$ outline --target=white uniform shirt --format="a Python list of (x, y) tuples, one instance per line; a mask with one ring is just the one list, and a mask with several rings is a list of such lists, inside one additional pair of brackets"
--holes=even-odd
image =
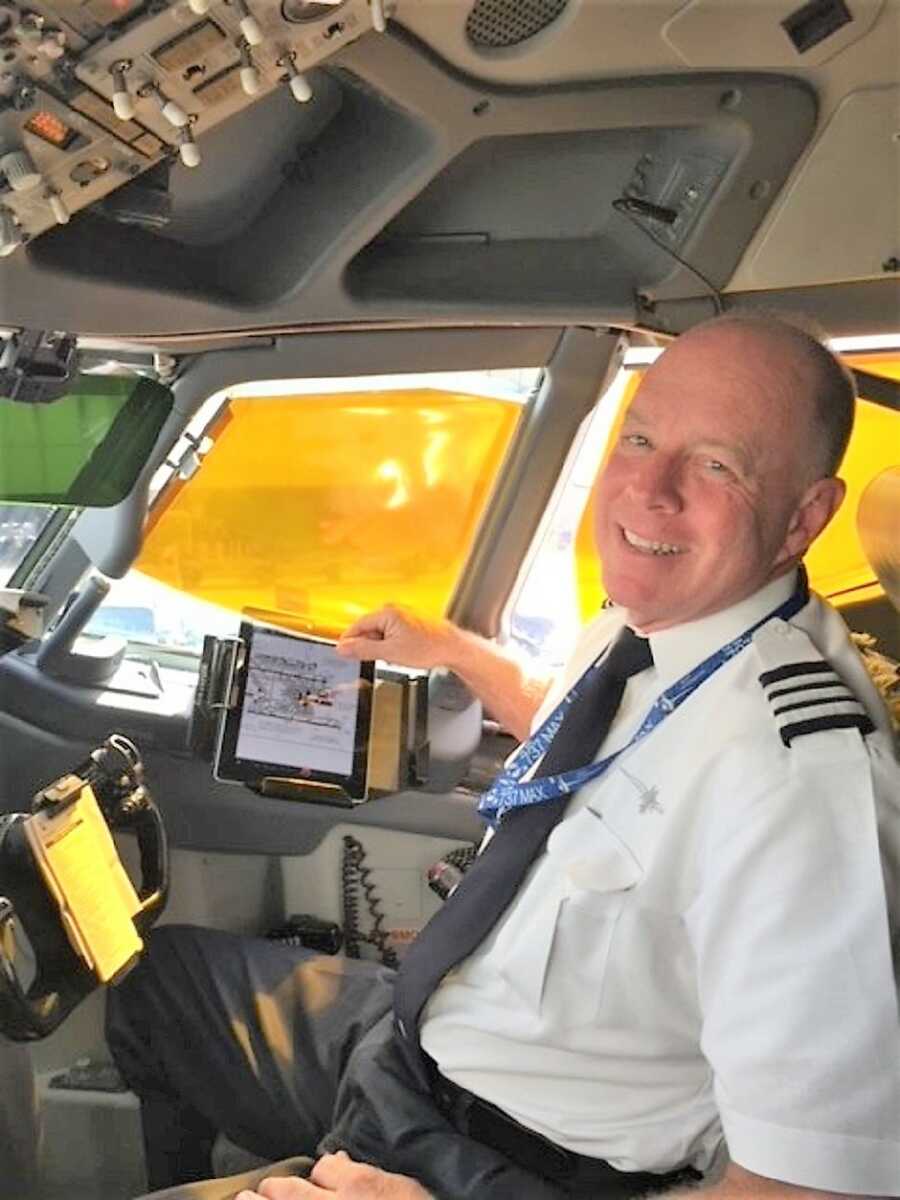
[[(887, 895), (895, 934), (900, 903), (900, 774), (883, 706), (837, 614), (816, 597), (790, 623), (772, 622), (660, 726), (575, 797), (512, 905), (481, 947), (446, 978), (426, 1006), (420, 1041), (445, 1075), (559, 1144), (626, 1170), (665, 1170), (690, 1162), (703, 1171), (726, 1139), (731, 1158), (753, 1172), (802, 1186), (900, 1196), (900, 1021), (892, 966)], [(793, 579), (781, 579), (728, 611), (650, 636), (655, 666), (630, 681), (602, 754), (625, 745), (658, 693), (788, 598)], [(814, 732), (785, 746), (758, 676), (774, 664), (826, 657), (881, 727), (864, 739), (854, 728)], [(612, 611), (586, 630), (563, 678), (536, 717), (535, 728), (613, 636), (624, 617)]]

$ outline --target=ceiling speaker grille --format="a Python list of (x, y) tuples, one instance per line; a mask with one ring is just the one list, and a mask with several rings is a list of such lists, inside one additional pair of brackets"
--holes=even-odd
[(565, 9), (570, 0), (476, 0), (466, 22), (466, 33), (469, 41), (474, 47), (495, 49), (517, 45), (530, 38), (550, 25)]

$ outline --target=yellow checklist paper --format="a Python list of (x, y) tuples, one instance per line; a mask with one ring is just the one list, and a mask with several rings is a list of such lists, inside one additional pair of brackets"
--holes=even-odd
[(90, 786), (85, 784), (73, 803), (35, 813), (25, 823), (26, 836), (50, 890), (59, 906), (63, 923), (74, 950), (103, 983), (113, 980), (140, 952), (143, 945), (132, 919), (139, 910), (140, 902), (132, 884), (120, 861), (113, 839)]

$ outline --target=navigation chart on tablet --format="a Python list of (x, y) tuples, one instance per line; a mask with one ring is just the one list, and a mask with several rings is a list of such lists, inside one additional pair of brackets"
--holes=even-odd
[(358, 714), (360, 670), (358, 663), (340, 658), (332, 646), (256, 629), (253, 639), (236, 748), (236, 758), (349, 776), (352, 772), (355, 733)]

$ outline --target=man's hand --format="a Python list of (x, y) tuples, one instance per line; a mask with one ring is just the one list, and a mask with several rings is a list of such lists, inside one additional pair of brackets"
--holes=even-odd
[(377, 611), (361, 617), (342, 635), (337, 644), (338, 653), (345, 657), (365, 661), (377, 659), (412, 668), (453, 667), (457, 656), (459, 643), (466, 636), (447, 620), (426, 620), (406, 610), (390, 604)]
[(324, 1156), (316, 1162), (308, 1181), (297, 1178), (272, 1178), (264, 1180), (258, 1185), (258, 1191), (241, 1191), (234, 1200), (434, 1200), (429, 1194), (412, 1178), (387, 1172), (375, 1167), (355, 1162), (343, 1150), (335, 1154)]
[(528, 677), (513, 657), (478, 635), (459, 628), (447, 620), (426, 620), (393, 604), (358, 619), (337, 642), (337, 652), (345, 657), (361, 660), (379, 659), (399, 665), (425, 669), (445, 667), (454, 671), (494, 717), (519, 739), (527, 738), (532, 720), (548, 689), (549, 680)]

